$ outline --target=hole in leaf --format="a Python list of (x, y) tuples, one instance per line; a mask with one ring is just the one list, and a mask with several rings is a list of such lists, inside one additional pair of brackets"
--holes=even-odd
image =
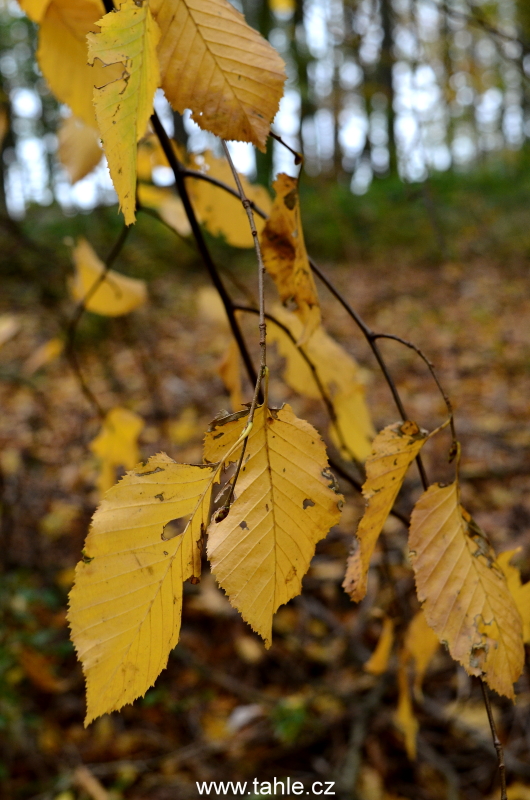
[(172, 520), (167, 523), (164, 527), (161, 537), (163, 541), (170, 540), (183, 533), (189, 520), (189, 517), (181, 517)]

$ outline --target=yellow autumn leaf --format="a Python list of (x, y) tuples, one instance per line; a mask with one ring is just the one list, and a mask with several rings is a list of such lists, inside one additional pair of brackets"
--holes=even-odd
[(225, 139), (249, 141), (264, 151), (271, 123), (278, 109), (285, 79), (284, 62), (270, 44), (245, 22), (244, 17), (226, 0), (151, 0), (151, 8), (162, 34), (158, 50), (163, 88), (172, 107), (182, 113), (189, 107), (192, 111), (192, 117), (199, 126)]
[(366, 473), (367, 477), (362, 489), (366, 504), (366, 509), (356, 532), (356, 549), (348, 558), (346, 575), (342, 586), (354, 601), (358, 602), (366, 595), (369, 564), (379, 536), (396, 499), (408, 469), (426, 440), (427, 432), (420, 429), (415, 422), (406, 421), (387, 426), (374, 438), (372, 455), (366, 460)]
[(394, 625), (393, 620), (386, 615), (383, 620), (383, 624), (380, 636), (376, 648), (368, 660), (364, 665), (364, 670), (369, 673), (375, 675), (383, 674), (387, 670), (394, 639)]
[(498, 555), (497, 561), (505, 576), (508, 586), (522, 619), (523, 627), (523, 641), (530, 644), (530, 581), (523, 585), (522, 583), (519, 568), (511, 564), (512, 559), (518, 552), (520, 548), (504, 552)]
[[(75, 583), (70, 593), (69, 619), (74, 645), (82, 663), (87, 685), (87, 724), (96, 717), (117, 709), (143, 695), (166, 665), (170, 651), (178, 642), (181, 618), (183, 581), (200, 577), (201, 561), (200, 542), (208, 519), (212, 482), (218, 468), (177, 464), (164, 453), (150, 458), (146, 465), (138, 465), (110, 490), (96, 511), (85, 545), (83, 560), (77, 565)], [(183, 533), (164, 540), (164, 528), (172, 519), (186, 519)]]
[[(297, 346), (282, 328), (270, 321), (268, 325), (268, 339), (276, 344), (280, 355), (285, 358), (284, 379), (289, 386), (302, 395), (313, 398), (321, 398), (321, 392), (314, 373), (302, 354), (304, 353), (314, 368), (317, 378), (333, 405), (336, 419), (330, 426), (330, 437), (345, 458), (365, 461), (371, 452), (371, 443), (375, 433), (365, 396), (365, 372), (349, 354), (320, 325), (311, 335), (305, 344)], [(296, 315), (277, 305), (272, 308), (272, 316), (288, 329), (296, 341), (300, 340), (303, 330), (303, 323)]]
[[(266, 409), (263, 405), (256, 410), (252, 429), (248, 437), (244, 461), (236, 486), (236, 499), (225, 519), (209, 524), (208, 553), (214, 575), (242, 616), (265, 641), (266, 648), (271, 644), (273, 614), (278, 608), (300, 592), (302, 579), (307, 571), (317, 543), (339, 521), (342, 498), (335, 490), (335, 481), (329, 470), (324, 443), (311, 425), (295, 416), (289, 406), (285, 405), (278, 411)], [(248, 412), (240, 413), (214, 421), (205, 439), (205, 461), (218, 461), (221, 453), (236, 442), (247, 423)], [(233, 453), (232, 460), (236, 460), (241, 452), (239, 447)]]
[(140, 456), (137, 441), (144, 426), (143, 419), (133, 412), (123, 408), (117, 407), (108, 412), (100, 432), (90, 444), (90, 450), (99, 458), (100, 468), (97, 484), (99, 490), (103, 495), (116, 481), (115, 471), (117, 467), (132, 469), (139, 460)]
[(51, 1), (52, 0), (18, 0), (20, 7), (33, 22), (40, 23)]
[(96, 58), (107, 66), (124, 63), (124, 71), (121, 79), (108, 81), (94, 92), (94, 102), (97, 120), (109, 169), (127, 226), (135, 221), (136, 191), (137, 143), (144, 135), (153, 110), (154, 95), (160, 80), (156, 48), (160, 38), (160, 31), (147, 3), (138, 5), (132, 0), (125, 0), (121, 5), (119, 11), (106, 14), (98, 23), (100, 33), (88, 35), (88, 62), (93, 65)]
[[(507, 796), (508, 800), (530, 800), (530, 783), (525, 785), (519, 782), (515, 782), (510, 785), (507, 789)], [(497, 800), (497, 798), (493, 796), (488, 799), (491, 800)]]
[(286, 17), (290, 17), (294, 13), (296, 6), (295, 0), (269, 0), (269, 6), (273, 12), (281, 18)]
[(81, 238), (73, 251), (73, 256), (76, 272), (71, 284), (72, 297), (77, 301), (83, 301), (87, 310), (105, 316), (118, 316), (128, 313), (143, 304), (147, 298), (146, 286), (144, 281), (128, 277), (110, 269), (102, 280), (105, 267), (87, 241)]
[(440, 645), (437, 635), (429, 625), (423, 611), (421, 609), (412, 619), (406, 631), (403, 648), (399, 655), (400, 661), (404, 664), (412, 662), (414, 674), (414, 681), (413, 688), (415, 697), (420, 701), (422, 697), (422, 685), (424, 676), (429, 665)]
[(28, 358), (24, 363), (22, 371), (24, 375), (30, 376), (47, 364), (59, 357), (63, 351), (64, 347), (64, 343), (62, 339), (56, 337), (49, 340), (37, 348)]
[(303, 330), (298, 343), (303, 345), (320, 324), (321, 318), (318, 296), (305, 247), (298, 195), (298, 184), (296, 179), (282, 173), (277, 178), (273, 184), (276, 195), (271, 212), (260, 238), (265, 266), (275, 283), (283, 304), (292, 303), (296, 314), (303, 323)]
[(92, 171), (99, 163), (103, 155), (99, 142), (99, 133), (91, 126), (87, 125), (72, 115), (61, 123), (58, 133), (58, 159), (65, 168), (72, 183), (76, 183)]
[(510, 698), (514, 698), (513, 684), (520, 676), (524, 661), (521, 618), (507, 585), (506, 578), (496, 560), (495, 554), (484, 533), (460, 504), (458, 484), (455, 482), (447, 486), (433, 485), (420, 497), (412, 513), (409, 540), (410, 556), (415, 575), (417, 592), (428, 622), (442, 642), (446, 643), (452, 657), (463, 665), (468, 674), (482, 677), (493, 690)]
[(233, 411), (238, 411), (242, 406), (243, 401), (240, 359), (239, 347), (234, 337), (231, 337), (230, 342), (221, 361), (218, 368), (218, 372), (230, 396), (231, 405)]
[(417, 719), (414, 713), (409, 683), (406, 668), (401, 664), (398, 669), (397, 677), (398, 679), (398, 706), (394, 718), (397, 725), (404, 735), (405, 747), (408, 756), (410, 760), (415, 760), (417, 751), (417, 737), (419, 726)]
[[(230, 245), (241, 248), (252, 248), (254, 244), (246, 213), (240, 199), (231, 196), (218, 187), (201, 179), (188, 179), (187, 184), (189, 188), (195, 210), (198, 217), (212, 235), (223, 236)], [(230, 166), (226, 160), (216, 158), (209, 150), (201, 155), (193, 157), (192, 166), (196, 169), (227, 184), (237, 190), (237, 187)], [(269, 193), (263, 186), (251, 184), (244, 175), (239, 175), (247, 199), (252, 201), (266, 213), (270, 213), (272, 203)], [(258, 233), (264, 229), (265, 221), (256, 214), (255, 222)]]
[(51, 0), (41, 21), (39, 32), (39, 40), (37, 59), (43, 74), (51, 90), (58, 100), (69, 105), (74, 115), (90, 126), (97, 128), (93, 102), (94, 87), (103, 85), (122, 76), (123, 64), (105, 67), (99, 62), (92, 67), (88, 64), (87, 44), (86, 37), (89, 32), (96, 32), (98, 23), (104, 12), (103, 0)]
[(143, 183), (138, 184), (137, 192), (140, 205), (156, 210), (164, 222), (181, 236), (188, 236), (191, 232), (190, 224), (186, 215), (182, 201), (175, 194), (173, 190)]
[(171, 442), (179, 446), (185, 444), (199, 434), (200, 429), (197, 410), (195, 406), (187, 406), (182, 412), (179, 417), (168, 424), (168, 431)]

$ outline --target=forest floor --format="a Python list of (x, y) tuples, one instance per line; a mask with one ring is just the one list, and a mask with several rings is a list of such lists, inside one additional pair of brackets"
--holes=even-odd
[[(385, 528), (384, 549), (376, 552), (367, 599), (357, 606), (341, 590), (346, 558), (363, 505), (342, 480), (346, 503), (341, 524), (320, 544), (300, 596), (276, 613), (273, 645), (268, 651), (228, 603), (205, 567), (202, 583), (185, 587), (182, 635), (166, 669), (145, 698), (84, 728), (84, 679), (67, 634), (66, 598), (96, 501), (97, 462), (88, 447), (101, 425), (63, 354), (35, 369), (38, 346), (61, 334), (60, 316), (71, 316), (74, 306), (66, 297), (46, 308), (29, 297), (0, 306), (0, 314), (16, 314), (16, 329), (0, 348), (0, 463), (2, 490), (0, 689), (0, 795), (7, 800), (169, 800), (198, 798), (197, 781), (268, 781), (288, 777), (310, 787), (314, 781), (334, 781), (336, 797), (364, 800), (475, 800), (499, 797), (496, 760), (479, 686), (440, 649), (430, 666), (424, 684), (424, 697), (413, 704), (419, 727), (417, 760), (409, 761), (395, 716), (397, 697), (395, 653), (384, 675), (371, 675), (362, 668), (377, 644), (383, 614), (398, 604), (396, 653), (407, 623), (418, 607), (406, 553), (406, 529), (393, 517)], [(410, 339), (427, 353), (454, 405), (462, 449), (463, 502), (500, 551), (519, 547), (523, 578), (530, 577), (530, 279), (525, 260), (508, 265), (487, 255), (438, 264), (408, 263), (397, 256), (378, 258), (376, 263), (321, 264), (372, 328)], [(87, 382), (105, 411), (120, 404), (139, 413), (145, 422), (139, 445), (143, 459), (163, 449), (175, 460), (197, 462), (201, 457), (201, 437), (212, 417), (230, 404), (217, 370), (229, 337), (199, 268), (155, 277), (149, 282), (149, 303), (126, 318), (103, 320), (88, 315), (81, 325), (79, 355)], [(530, 684), (526, 672), (518, 683), (516, 705), (494, 696), (494, 712), (506, 753), (510, 800), (530, 799)], [(382, 343), (409, 417), (431, 431), (445, 419), (445, 405), (423, 362), (413, 352), (395, 342)], [(320, 286), (325, 326), (368, 372), (367, 398), (377, 430), (399, 418), (391, 396), (360, 333)], [(327, 425), (322, 403), (295, 396), (282, 381), (282, 361), (271, 347), (271, 399), (291, 402), (296, 412), (325, 432)], [(449, 479), (449, 435), (424, 448), (430, 481)], [(397, 505), (407, 514), (422, 490), (413, 469)], [(257, 330), (254, 317), (243, 323), (253, 353), (257, 356)], [(251, 286), (249, 274), (239, 269), (235, 278)]]

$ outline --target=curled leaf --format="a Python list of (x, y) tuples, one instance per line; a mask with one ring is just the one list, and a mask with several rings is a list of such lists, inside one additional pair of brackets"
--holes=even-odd
[(427, 432), (420, 429), (415, 422), (406, 421), (388, 426), (374, 438), (372, 455), (366, 460), (366, 471), (367, 477), (362, 489), (366, 504), (366, 508), (356, 533), (356, 548), (348, 559), (346, 575), (343, 584), (345, 590), (357, 603), (365, 596), (367, 589), (367, 579), (370, 561), (379, 536), (396, 499), (408, 469), (426, 440)]
[(364, 670), (369, 673), (375, 675), (383, 674), (387, 670), (394, 640), (394, 625), (393, 620), (386, 615), (383, 620), (383, 624), (380, 636), (376, 648), (369, 659), (364, 665)]
[(274, 280), (283, 304), (292, 303), (296, 314), (303, 323), (303, 330), (298, 343), (303, 345), (320, 324), (321, 317), (318, 297), (305, 246), (300, 211), (297, 179), (281, 173), (273, 184), (276, 195), (271, 212), (260, 238), (264, 262), (267, 270)]

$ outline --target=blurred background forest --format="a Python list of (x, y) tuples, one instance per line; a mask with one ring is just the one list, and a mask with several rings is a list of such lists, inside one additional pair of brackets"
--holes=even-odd
[[(345, 561), (363, 504), (347, 482), (340, 481), (347, 500), (341, 524), (319, 546), (301, 595), (276, 614), (273, 646), (268, 652), (231, 607), (206, 570), (200, 586), (185, 585), (182, 639), (157, 683), (145, 698), (84, 728), (83, 676), (67, 634), (66, 598), (98, 495), (98, 461), (89, 447), (102, 425), (65, 356), (63, 344), (76, 307), (67, 287), (72, 271), (71, 246), (83, 235), (104, 259), (123, 229), (105, 162), (73, 186), (57, 156), (59, 130), (70, 112), (52, 97), (35, 61), (36, 29), (13, 0), (0, 4), (0, 408), (0, 796), (9, 800), (187, 800), (198, 796), (195, 780), (335, 780), (336, 797), (360, 800), (471, 800), (498, 797), (496, 759), (479, 688), (440, 648), (412, 708), (419, 725), (416, 760), (406, 755), (403, 720), (398, 717), (397, 656), (409, 621), (418, 608), (406, 552), (406, 530), (398, 519), (390, 518), (372, 572), (368, 598), (356, 607), (341, 590)], [(308, 249), (370, 325), (408, 338), (427, 351), (455, 405), (463, 452), (464, 501), (500, 551), (517, 548), (524, 579), (530, 578), (530, 303), (528, 265), (530, 250), (530, 3), (526, 0), (268, 0), (233, 0), (286, 61), (289, 81), (273, 130), (303, 155), (302, 212)], [(199, 461), (201, 437), (211, 418), (230, 403), (218, 370), (230, 337), (194, 245), (141, 213), (114, 267), (148, 283), (149, 303), (126, 317), (111, 318), (85, 313), (78, 327), (77, 356), (89, 388), (105, 412), (118, 405), (136, 411), (145, 423), (138, 439), (142, 459), (163, 450), (177, 460)], [(510, 800), (530, 799), (530, 686), (527, 673), (519, 680), (517, 705), (494, 697), (494, 713), (506, 752)], [(422, 363), (410, 351), (388, 342), (384, 347), (410, 417), (431, 430), (443, 420), (444, 406)], [(387, 389), (358, 330), (322, 289), (323, 318), (328, 329), (366, 369), (368, 401), (377, 430), (398, 418)], [(238, 301), (255, 292), (253, 253), (205, 233), (227, 286)], [(246, 145), (230, 145), (238, 169), (265, 186), (279, 170), (297, 174), (290, 152), (272, 139), (265, 155)], [(171, 110), (161, 94), (155, 104), (168, 132), (191, 152), (220, 148), (214, 137)], [(319, 401), (297, 396), (282, 382), (282, 358), (271, 349), (271, 394), (326, 431), (326, 417)], [(377, 646), (386, 613), (396, 618), (395, 649), (382, 675), (363, 667)], [(435, 443), (426, 446), (426, 463), (433, 481), (448, 477), (446, 449)], [(397, 505), (408, 514), (422, 487), (411, 473)], [(151, 176), (156, 186), (171, 187), (171, 170), (158, 164)], [(242, 324), (256, 359), (257, 336), (253, 319)]]

